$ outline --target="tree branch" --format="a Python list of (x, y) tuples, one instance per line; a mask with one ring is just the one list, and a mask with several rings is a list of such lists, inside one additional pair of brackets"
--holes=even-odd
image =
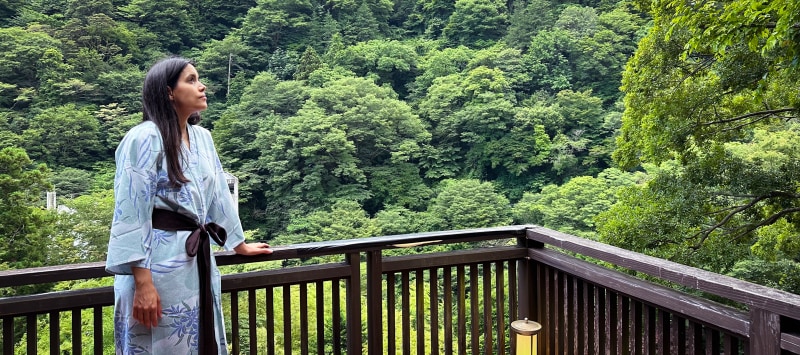
[[(733, 217), (742, 212), (753, 207), (760, 202), (766, 200), (773, 198), (780, 198), (780, 197), (797, 199), (799, 196), (793, 193), (782, 191), (771, 191), (763, 195), (754, 196), (752, 200), (745, 204), (726, 208), (714, 213), (717, 213), (725, 211), (729, 211), (719, 222), (693, 235), (690, 239), (701, 238), (690, 248), (694, 250), (701, 248), (704, 243), (713, 232), (724, 227)], [(781, 210), (762, 220), (756, 223), (732, 228), (730, 232), (737, 232), (733, 236), (734, 240), (738, 239), (751, 232), (761, 227), (773, 224), (780, 218), (791, 213), (800, 212), (800, 207), (795, 207)]]
[(746, 114), (730, 118), (719, 120), (702, 123), (701, 125), (706, 126), (717, 124), (721, 124), (735, 122), (758, 116), (766, 116), (760, 118), (752, 122), (756, 122), (769, 116), (774, 115), (781, 113), (796, 111), (796, 108), (783, 108), (779, 109), (776, 109), (753, 112)]

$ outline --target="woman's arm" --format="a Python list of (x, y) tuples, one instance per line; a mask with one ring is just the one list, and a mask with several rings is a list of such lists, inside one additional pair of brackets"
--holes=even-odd
[(269, 244), (260, 242), (256, 243), (251, 243), (243, 242), (234, 247), (234, 251), (238, 254), (243, 255), (249, 255), (270, 254), (273, 252), (269, 245)]

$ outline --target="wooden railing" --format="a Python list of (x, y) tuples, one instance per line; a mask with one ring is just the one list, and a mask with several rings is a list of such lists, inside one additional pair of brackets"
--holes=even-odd
[[(271, 256), (251, 257), (217, 253), (219, 266), (279, 260), (294, 261), (315, 257), (340, 258), (336, 261), (314, 265), (268, 268), (222, 276), (229, 345), (233, 354), (509, 354), (509, 323), (525, 317), (542, 322), (540, 354), (800, 354), (800, 296), (794, 295), (534, 226), (514, 226), (461, 231), (448, 231), (276, 247)], [(29, 353), (78, 354), (113, 352), (110, 312), (114, 290), (108, 287), (0, 299), (3, 354), (13, 354), (17, 347)], [(0, 287), (108, 277), (99, 263), (0, 272)], [(741, 304), (741, 308), (725, 306), (630, 276), (634, 271)], [(581, 255), (625, 268), (624, 273), (579, 260), (569, 254)], [(390, 256), (398, 248), (411, 248), (406, 255)], [(435, 251), (458, 242), (458, 251)]]
[[(519, 277), (531, 280), (519, 298), (531, 300), (520, 304), (520, 314), (528, 313), (543, 323), (545, 354), (742, 354), (761, 355), (800, 354), (800, 296), (757, 285), (736, 279), (542, 228), (532, 227), (527, 231), (528, 241), (539, 246), (527, 249), (532, 266), (527, 268), (529, 275)], [(591, 258), (629, 270), (648, 275), (665, 282), (729, 300), (741, 307), (729, 307), (668, 288), (568, 256), (551, 248), (541, 248), (545, 244), (561, 250)]]

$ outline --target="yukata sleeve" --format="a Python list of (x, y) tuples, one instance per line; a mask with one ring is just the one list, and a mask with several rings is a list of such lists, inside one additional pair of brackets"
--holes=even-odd
[(106, 270), (113, 274), (132, 274), (131, 267), (150, 268), (151, 263), (153, 236), (152, 218), (157, 182), (157, 171), (161, 156), (160, 139), (157, 130), (142, 129), (141, 125), (131, 130), (123, 139), (116, 151), (116, 170), (114, 184), (114, 197), (115, 203), (106, 263)]
[(212, 160), (212, 166), (214, 170), (215, 179), (215, 184), (213, 188), (211, 202), (208, 213), (209, 221), (216, 223), (225, 228), (227, 235), (227, 239), (223, 247), (227, 250), (231, 250), (245, 240), (240, 219), (228, 186), (226, 176), (215, 148), (210, 134), (208, 134), (206, 139), (210, 142), (211, 152), (208, 153)]

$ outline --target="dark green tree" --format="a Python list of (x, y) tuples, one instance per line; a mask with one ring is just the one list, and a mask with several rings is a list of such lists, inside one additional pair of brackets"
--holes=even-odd
[(455, 8), (443, 30), (442, 36), (452, 45), (463, 45), (482, 48), (490, 46), (505, 35), (508, 24), (507, 13), (503, 2), (488, 0), (456, 0)]
[(504, 41), (510, 46), (524, 50), (529, 47), (532, 39), (539, 31), (551, 29), (557, 17), (557, 13), (552, 3), (548, 0), (533, 0), (527, 1), (517, 0), (513, 3), (511, 13), (509, 17), (509, 26)]
[(417, 68), (418, 56), (413, 45), (397, 41), (373, 40), (344, 48), (332, 59), (332, 65), (341, 66), (359, 76), (368, 77), (374, 75), (378, 77), (377, 83), (381, 85), (388, 84), (403, 98), (407, 95), (407, 85), (414, 79)]
[(141, 39), (144, 46), (169, 53), (179, 53), (199, 44), (199, 34), (193, 20), (199, 16), (186, 0), (177, 0), (169, 2), (146, 0), (132, 0), (126, 5), (117, 8), (118, 14), (128, 21), (146, 30), (145, 37)]
[(463, 229), (507, 225), (511, 223), (511, 217), (509, 201), (502, 195), (496, 192), (494, 185), (490, 182), (482, 182), (473, 179), (461, 180), (448, 180), (443, 181), (438, 188), (439, 192), (432, 201), (428, 211), (439, 220), (437, 224), (437, 230)]
[(317, 54), (313, 47), (307, 47), (301, 56), (298, 66), (293, 76), (294, 80), (304, 80), (308, 79), (309, 74), (321, 67), (323, 63)]
[(54, 172), (51, 181), (58, 198), (65, 198), (70, 199), (75, 198), (89, 191), (92, 183), (92, 175), (89, 171), (73, 168), (65, 168)]
[(59, 52), (61, 43), (45, 32), (33, 29), (28, 30), (20, 27), (12, 27), (8, 28), (0, 28), (0, 83), (3, 83), (3, 98), (10, 98), (1, 102), (5, 107), (24, 108), (36, 96), (35, 91), (29, 91), (39, 87), (42, 71), (50, 70), (42, 60), (49, 52)]
[(30, 151), (31, 158), (37, 161), (46, 163), (53, 166), (84, 168), (91, 168), (92, 163), (109, 158), (102, 154), (98, 120), (88, 110), (79, 108), (72, 104), (64, 106), (49, 108), (36, 115), (31, 121), (29, 126), (23, 133), (24, 147)]
[(414, 33), (423, 35), (429, 39), (436, 39), (440, 37), (444, 28), (447, 24), (450, 17), (455, 9), (453, 1), (445, 0), (417, 0), (414, 8), (414, 12), (406, 19), (405, 27), (411, 29)]

